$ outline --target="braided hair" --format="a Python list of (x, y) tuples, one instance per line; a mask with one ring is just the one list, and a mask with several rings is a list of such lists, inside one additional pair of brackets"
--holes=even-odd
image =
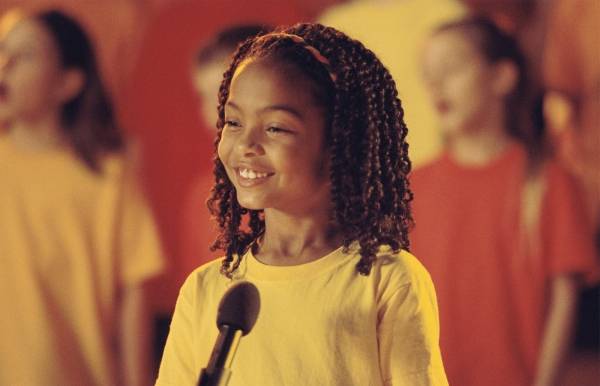
[[(360, 274), (368, 275), (380, 246), (387, 245), (395, 252), (409, 248), (408, 232), (413, 223), (409, 205), (412, 197), (407, 176), (411, 168), (406, 140), (407, 128), (403, 119), (404, 114), (393, 79), (388, 71), (373, 53), (359, 42), (332, 28), (317, 24), (299, 24), (245, 41), (234, 54), (231, 65), (225, 73), (219, 92), (217, 148), (224, 124), (224, 106), (228, 99), (232, 78), (240, 63), (254, 59), (264, 59), (294, 66), (311, 80), (314, 98), (326, 111), (325, 143), (329, 155), (332, 209), (331, 218), (342, 238), (344, 250), (348, 251), (351, 244), (356, 242), (360, 248), (360, 260), (356, 267)], [(212, 248), (227, 251), (221, 267), (221, 273), (231, 278), (248, 248), (265, 232), (264, 211), (242, 208), (237, 201), (235, 188), (228, 178), (224, 166), (217, 156), (214, 162), (215, 183), (208, 201), (209, 208), (218, 221), (220, 233)]]

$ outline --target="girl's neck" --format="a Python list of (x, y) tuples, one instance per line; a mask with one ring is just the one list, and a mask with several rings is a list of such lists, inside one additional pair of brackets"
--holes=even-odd
[(340, 246), (342, 241), (338, 232), (331, 224), (327, 215), (320, 214), (301, 217), (267, 209), (265, 213), (265, 233), (259, 245), (259, 249), (256, 255), (257, 259), (266, 264), (283, 266), (288, 265), (297, 265), (310, 262), (326, 255)]
[(471, 132), (451, 138), (448, 143), (448, 150), (451, 157), (459, 164), (467, 166), (481, 166), (485, 165), (502, 153), (512, 142), (512, 140), (502, 125), (487, 125)]
[(16, 121), (10, 127), (9, 133), (14, 144), (23, 149), (34, 151), (39, 151), (52, 149), (64, 146), (66, 141), (62, 132), (60, 122), (58, 116), (49, 116), (40, 119), (25, 121)]

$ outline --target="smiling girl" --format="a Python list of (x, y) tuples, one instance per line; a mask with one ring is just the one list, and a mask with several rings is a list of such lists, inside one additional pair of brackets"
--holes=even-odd
[(219, 100), (218, 147), (215, 162), (216, 183), (209, 204), (222, 230), (215, 246), (227, 251), (224, 258), (200, 267), (188, 277), (180, 292), (158, 378), (157, 385), (193, 385), (208, 360), (218, 331), (215, 325), (217, 305), (226, 289), (240, 279), (255, 283), (261, 294), (261, 311), (253, 331), (242, 340), (234, 361), (229, 385), (447, 385), (438, 344), (437, 306), (433, 286), (427, 272), (407, 250), (411, 195), (406, 176), (410, 169), (403, 113), (392, 77), (370, 50), (336, 30), (316, 24), (301, 24), (246, 41), (237, 51), (221, 85)]

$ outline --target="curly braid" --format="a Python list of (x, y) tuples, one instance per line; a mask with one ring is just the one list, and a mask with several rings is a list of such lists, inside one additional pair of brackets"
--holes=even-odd
[[(232, 77), (241, 62), (253, 59), (267, 58), (294, 66), (312, 80), (313, 94), (319, 104), (325, 108), (326, 120), (325, 140), (330, 159), (331, 196), (333, 212), (331, 216), (342, 238), (345, 252), (355, 241), (360, 248), (361, 258), (357, 265), (358, 272), (368, 276), (380, 246), (387, 245), (395, 252), (409, 248), (408, 232), (413, 223), (410, 210), (411, 193), (407, 177), (411, 167), (406, 140), (407, 128), (403, 120), (404, 114), (393, 79), (387, 70), (374, 54), (357, 41), (332, 28), (317, 24), (297, 24), (297, 25), (248, 40), (239, 47), (228, 70), (224, 74), (219, 93), (217, 148), (224, 123), (224, 106), (227, 101)], [(223, 249), (227, 252), (221, 268), (222, 273), (230, 277), (239, 265), (242, 257), (249, 247), (265, 230), (262, 210), (250, 210), (240, 207), (236, 199), (235, 189), (226, 174), (223, 163), (215, 156), (215, 185), (208, 203), (211, 213), (217, 217), (221, 232), (212, 249)], [(247, 218), (247, 231), (241, 230), (243, 218)]]

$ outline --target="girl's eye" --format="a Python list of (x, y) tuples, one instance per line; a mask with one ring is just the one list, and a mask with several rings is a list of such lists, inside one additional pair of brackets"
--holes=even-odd
[(224, 127), (236, 128), (241, 127), (241, 125), (238, 121), (234, 120), (225, 120), (224, 125)]
[(291, 134), (294, 133), (290, 130), (285, 129), (280, 127), (274, 126), (270, 126), (265, 130), (269, 133), (274, 134)]

